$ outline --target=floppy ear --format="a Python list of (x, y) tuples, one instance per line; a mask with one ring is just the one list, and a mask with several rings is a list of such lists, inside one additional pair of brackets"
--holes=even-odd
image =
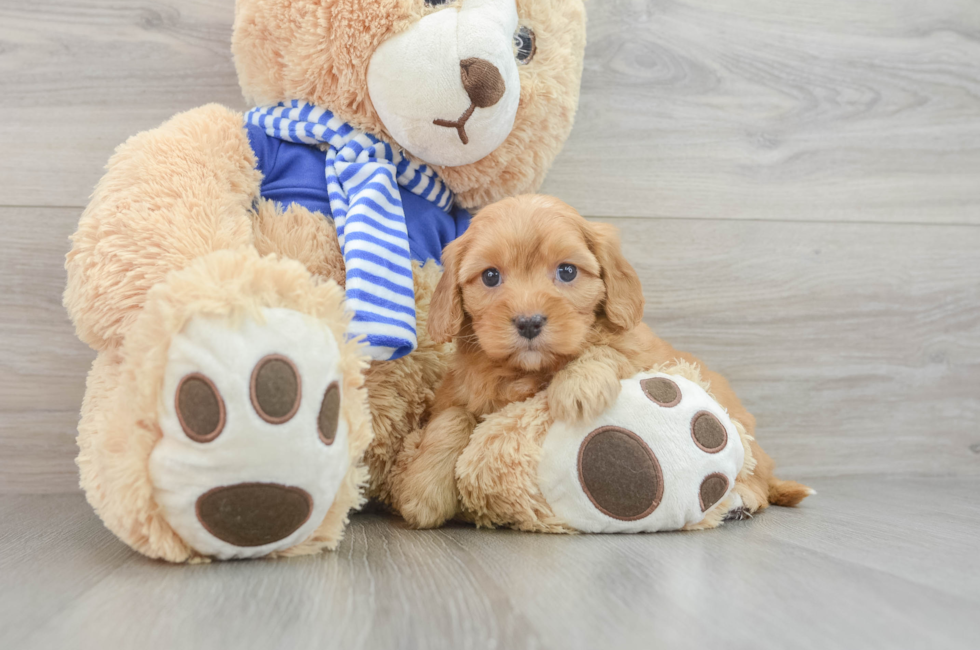
[(621, 250), (618, 229), (608, 224), (589, 222), (593, 251), (601, 266), (603, 279), (606, 289), (606, 297), (604, 305), (605, 313), (609, 321), (624, 331), (635, 327), (641, 322), (645, 303), (639, 278), (635, 270), (623, 255)]
[(460, 253), (460, 240), (456, 239), (443, 250), (442, 260), (444, 271), (431, 299), (428, 320), (428, 333), (435, 343), (446, 343), (451, 341), (459, 332), (462, 326), (464, 317), (461, 292), (458, 284), (457, 269), (458, 257)]

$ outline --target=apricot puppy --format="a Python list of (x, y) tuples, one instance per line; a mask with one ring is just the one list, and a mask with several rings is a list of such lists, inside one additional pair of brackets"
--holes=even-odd
[(414, 432), (406, 441), (395, 470), (396, 509), (415, 527), (435, 527), (457, 514), (459, 497), (455, 482), (455, 465), (479, 420), (510, 403), (522, 401), (546, 389), (549, 408), (556, 419), (572, 421), (592, 420), (613, 403), (619, 395), (621, 381), (642, 369), (642, 360), (630, 351), (648, 347), (640, 342), (654, 335), (641, 323), (644, 301), (637, 273), (621, 254), (616, 228), (606, 224), (588, 222), (568, 205), (550, 196), (526, 195), (500, 201), (479, 211), (467, 232), (443, 251), (444, 273), (432, 298), (428, 326), (431, 337), (438, 342), (457, 341), (456, 358), (437, 392), (432, 417), (424, 430)]

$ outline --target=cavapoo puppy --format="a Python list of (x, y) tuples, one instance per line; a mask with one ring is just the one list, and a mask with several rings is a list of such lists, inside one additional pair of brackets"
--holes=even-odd
[[(479, 420), (509, 404), (524, 400), (545, 389), (551, 414), (558, 420), (593, 420), (618, 398), (622, 380), (660, 363), (681, 359), (697, 362), (692, 356), (675, 351), (642, 323), (644, 299), (637, 274), (621, 253), (617, 230), (611, 225), (586, 221), (572, 207), (550, 196), (530, 195), (503, 200), (480, 211), (465, 234), (446, 247), (443, 255), (444, 273), (431, 300), (428, 329), (436, 342), (456, 341), (456, 357), (437, 392), (431, 417), (426, 427), (408, 437), (395, 469), (396, 508), (412, 526), (435, 527), (458, 514), (455, 465)], [(717, 399), (747, 426), (754, 424), (722, 377), (701, 368)]]

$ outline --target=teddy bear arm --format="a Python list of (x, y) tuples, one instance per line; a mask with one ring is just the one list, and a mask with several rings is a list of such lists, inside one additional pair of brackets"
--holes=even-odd
[(183, 268), (195, 259), (218, 249), (231, 249), (249, 245), (252, 235), (250, 211), (262, 180), (239, 113), (217, 105), (208, 105), (176, 116), (158, 128), (135, 136), (118, 148), (79, 223), (66, 263), (69, 278), (63, 300), (83, 341), (99, 351), (119, 344), (143, 307), (147, 292), (172, 270)]

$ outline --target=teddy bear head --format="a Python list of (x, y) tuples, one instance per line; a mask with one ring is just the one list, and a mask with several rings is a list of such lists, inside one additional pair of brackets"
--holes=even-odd
[(392, 143), (419, 161), (435, 167), (464, 207), (478, 207), (511, 195), (535, 191), (570, 132), (578, 100), (585, 40), (585, 0), (237, 0), (233, 50), (240, 82), (247, 99), (260, 106), (298, 99), (329, 110), (348, 123)]

